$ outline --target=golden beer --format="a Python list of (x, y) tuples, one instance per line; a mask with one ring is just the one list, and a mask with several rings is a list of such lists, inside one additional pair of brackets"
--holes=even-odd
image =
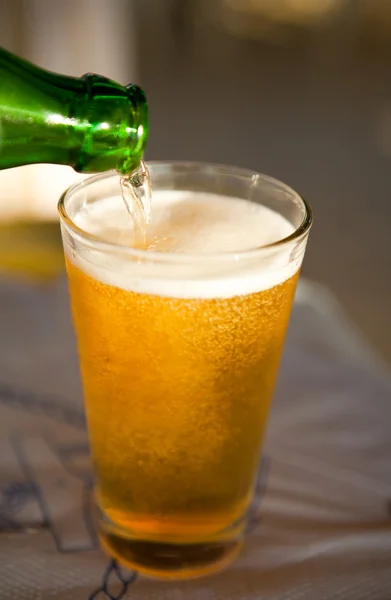
[[(245, 514), (252, 497), (262, 441), (300, 267), (286, 271), (287, 278), (278, 277), (276, 284), (251, 291), (254, 286), (242, 285), (239, 274), (231, 282), (231, 292), (210, 297), (214, 289), (197, 287), (197, 282), (180, 297), (178, 284), (174, 295), (168, 295), (169, 285), (162, 285), (162, 293), (134, 290), (110, 282), (66, 250), (72, 311), (77, 337), (90, 441), (95, 473), (97, 502), (104, 516), (101, 532), (102, 542), (109, 552), (130, 566), (155, 575), (181, 577), (208, 572), (225, 563), (237, 550), (243, 531)], [(198, 289), (204, 291), (194, 298)]]

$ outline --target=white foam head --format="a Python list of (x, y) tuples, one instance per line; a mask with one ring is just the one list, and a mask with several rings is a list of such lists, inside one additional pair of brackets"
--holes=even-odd
[[(82, 247), (76, 251), (67, 250), (68, 257), (80, 269), (97, 280), (129, 291), (181, 298), (221, 298), (247, 294), (271, 288), (294, 275), (300, 267), (302, 255), (291, 258), (292, 245), (256, 255), (250, 261), (241, 255), (243, 251), (262, 247), (285, 238), (293, 233), (294, 227), (281, 215), (264, 206), (237, 198), (177, 190), (158, 190), (153, 193), (152, 221), (148, 229), (149, 250), (159, 254), (163, 260), (153, 260), (154, 254), (149, 254), (151, 260), (132, 260), (125, 252), (110, 253)], [(103, 241), (127, 246), (132, 242), (132, 222), (120, 195), (85, 205), (73, 218), (76, 225), (83, 230), (93, 234)], [(179, 260), (164, 260), (164, 252), (177, 253)], [(218, 253), (234, 253), (221, 259), (207, 256)], [(187, 264), (184, 255), (191, 255)], [(143, 254), (148, 259), (148, 249)]]

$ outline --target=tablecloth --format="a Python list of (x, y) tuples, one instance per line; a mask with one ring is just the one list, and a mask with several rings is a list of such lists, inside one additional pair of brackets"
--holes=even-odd
[(5, 600), (85, 600), (89, 599), (192, 600), (391, 600), (391, 379), (388, 372), (348, 320), (332, 296), (318, 285), (301, 281), (295, 301), (261, 466), (258, 502), (245, 548), (238, 560), (225, 571), (205, 578), (186, 582), (159, 582), (127, 571), (108, 559), (98, 547), (95, 528), (91, 473), (74, 338), (70, 320), (65, 279), (42, 286), (7, 280), (0, 281), (0, 599)]

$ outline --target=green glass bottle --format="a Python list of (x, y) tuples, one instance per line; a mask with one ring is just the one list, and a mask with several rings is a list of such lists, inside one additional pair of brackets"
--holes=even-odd
[(69, 77), (46, 71), (0, 48), (0, 169), (35, 163), (52, 163), (72, 166), (79, 173), (94, 173), (115, 169), (122, 174), (128, 174), (136, 169), (142, 158), (148, 133), (148, 112), (146, 99), (142, 89), (134, 85), (123, 86), (100, 75), (88, 74), (80, 78)]

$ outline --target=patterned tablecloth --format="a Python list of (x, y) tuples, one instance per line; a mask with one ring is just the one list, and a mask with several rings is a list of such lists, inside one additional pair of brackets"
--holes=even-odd
[(140, 577), (119, 568), (98, 549), (94, 523), (89, 460), (74, 341), (69, 317), (65, 282), (61, 279), (56, 283), (41, 287), (7, 281), (0, 281), (0, 599), (7, 600), (169, 599), (234, 600), (244, 599), (275, 600), (391, 600), (391, 378), (344, 317), (336, 303), (324, 290), (306, 282), (300, 284), (291, 322), (262, 465), (259, 518), (255, 520), (244, 551), (238, 561), (226, 571), (204, 579), (178, 583), (164, 583)]

